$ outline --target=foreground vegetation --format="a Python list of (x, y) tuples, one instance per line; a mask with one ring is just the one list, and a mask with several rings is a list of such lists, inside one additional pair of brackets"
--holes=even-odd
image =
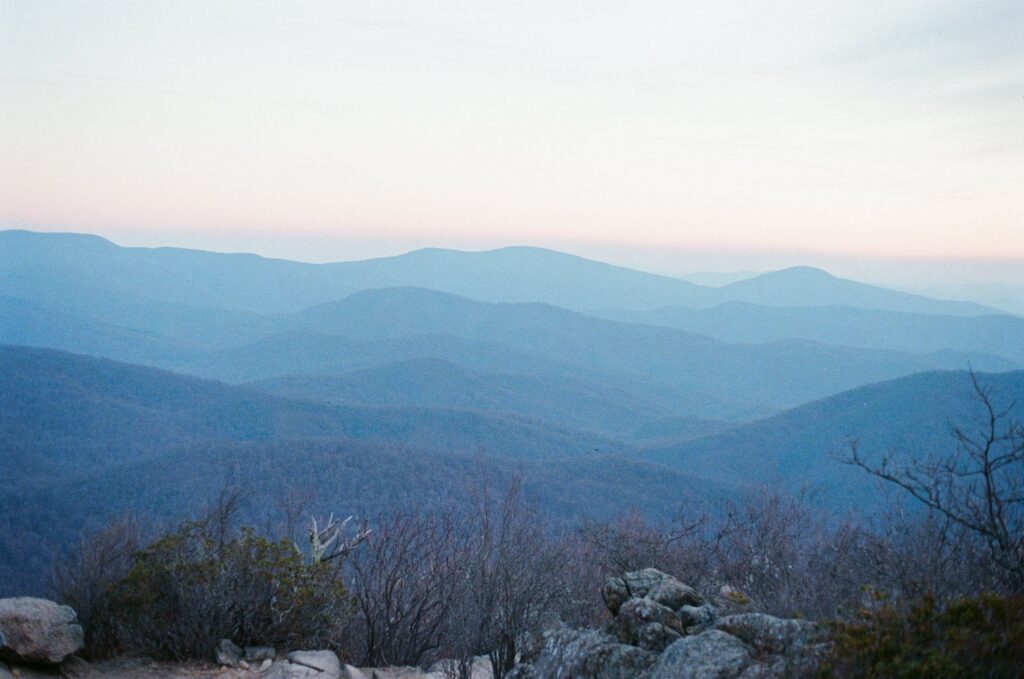
[(650, 565), (674, 574), (711, 596), (725, 589), (736, 606), (781, 615), (834, 621), (835, 649), (826, 676), (1012, 676), (1024, 660), (1024, 629), (1020, 622), (1021, 594), (972, 535), (926, 515), (897, 515), (883, 530), (848, 524), (829, 526), (819, 522), (807, 499), (761, 493), (745, 504), (726, 507), (720, 519), (681, 516), (673, 523), (655, 524), (629, 513), (613, 521), (586, 523), (571, 531), (550, 531), (525, 505), (517, 488), (494, 498), (483, 482), (476, 484), (471, 508), (387, 514), (360, 526), (320, 522), (299, 548), (283, 526), (259, 532), (234, 526), (240, 495), (227, 492), (202, 516), (147, 540), (145, 527), (132, 520), (119, 521), (85, 539), (76, 555), (63, 563), (55, 575), (55, 597), (77, 609), (87, 631), (88, 652), (96, 659), (135, 652), (165, 659), (206, 658), (220, 638), (284, 648), (331, 648), (356, 665), (428, 665), (438, 659), (491, 654), (500, 672), (511, 668), (523, 638), (559, 619), (573, 626), (597, 626), (607, 622), (607, 609), (597, 593), (605, 577)]
[(916, 602), (895, 605), (882, 601), (877, 608), (862, 610), (853, 620), (837, 622), (834, 626), (835, 645), (832, 657), (823, 672), (827, 676), (852, 677), (954, 677), (970, 678), (1017, 677), (1024, 673), (1024, 619), (1021, 615), (1024, 597), (1019, 594), (1008, 596), (985, 593), (978, 596), (941, 601), (929, 595)]
[(53, 580), (56, 599), (75, 607), (86, 629), (88, 652), (95, 658), (136, 652), (168, 659), (206, 657), (220, 638), (290, 648), (329, 648), (358, 665), (427, 665), (441, 658), (463, 659), (468, 669), (474, 656), (489, 655), (498, 678), (513, 668), (524, 644), (555, 622), (589, 628), (607, 622), (608, 609), (598, 594), (606, 577), (650, 567), (672, 574), (707, 596), (725, 598), (729, 607), (831, 622), (833, 645), (822, 674), (843, 677), (1019, 677), (1024, 663), (1024, 624), (1019, 612), (1024, 601), (1024, 429), (996, 407), (984, 386), (973, 382), (988, 416), (977, 430), (954, 430), (955, 446), (946, 456), (869, 462), (853, 444), (843, 460), (898, 490), (916, 504), (896, 503), (876, 524), (823, 518), (809, 495), (791, 496), (764, 491), (712, 514), (679, 513), (673, 522), (652, 522), (637, 512), (570, 528), (550, 526), (525, 502), (518, 479), (496, 493), (486, 468), (478, 469), (460, 497), (428, 510), (395, 511), (361, 522), (310, 519), (306, 529), (300, 522), (310, 498), (301, 494), (281, 498), (279, 517), (258, 529), (236, 525), (245, 497), (239, 489), (225, 489), (204, 515), (164, 532), (125, 518), (85, 538), (76, 553), (61, 561)]

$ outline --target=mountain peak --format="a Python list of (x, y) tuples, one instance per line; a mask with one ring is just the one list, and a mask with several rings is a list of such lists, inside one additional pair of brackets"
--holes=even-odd
[(813, 279), (824, 280), (835, 280), (837, 277), (825, 270), (811, 266), (801, 265), (786, 268), (771, 272), (765, 273), (755, 278), (762, 278), (771, 277), (800, 279), (809, 280)]
[(835, 284), (850, 283), (854, 285), (864, 285), (839, 278), (822, 269), (810, 266), (795, 266), (765, 273), (729, 284), (719, 289), (728, 291), (753, 290), (777, 291), (781, 290), (798, 291), (805, 291), (823, 286), (834, 287)]

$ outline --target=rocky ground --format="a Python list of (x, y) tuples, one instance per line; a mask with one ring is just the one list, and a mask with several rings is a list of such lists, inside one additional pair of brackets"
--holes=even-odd
[(724, 587), (715, 601), (707, 601), (694, 590), (669, 575), (651, 568), (608, 579), (602, 593), (614, 620), (602, 630), (555, 628), (540, 635), (524, 653), (527, 661), (513, 669), (512, 679), (753, 679), (814, 677), (829, 646), (825, 628), (810, 621), (779, 618), (745, 610), (745, 598), (739, 593)]
[[(830, 646), (825, 628), (811, 621), (783, 619), (747, 610), (743, 595), (725, 587), (710, 601), (672, 576), (650, 568), (607, 579), (602, 594), (614, 620), (602, 629), (574, 629), (558, 625), (520, 642), (522, 661), (512, 671), (509, 679), (754, 679), (814, 677)], [(296, 651), (280, 655), (271, 647), (238, 647), (229, 640), (222, 640), (207, 663), (164, 663), (145, 658), (124, 658), (90, 665), (73, 654), (83, 647), (84, 634), (71, 608), (40, 599), (0, 599), (0, 679), (41, 679), (45, 677), (131, 679), (154, 677), (158, 679), (254, 678), (267, 679), (449, 679), (455, 676), (450, 662), (441, 661), (430, 668), (356, 668), (344, 664), (329, 650)], [(475, 659), (472, 679), (491, 679), (493, 674), (486, 656)]]

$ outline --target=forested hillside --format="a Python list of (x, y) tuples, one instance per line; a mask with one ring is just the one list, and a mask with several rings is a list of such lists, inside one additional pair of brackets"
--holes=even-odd
[(52, 551), (37, 549), (43, 543), (59, 549), (69, 544), (80, 531), (126, 511), (171, 519), (198, 507), (228, 482), (258, 497), (248, 518), (264, 519), (291, 490), (300, 489), (326, 510), (364, 514), (401, 506), (427, 506), (463, 496), (462, 480), (481, 463), (501, 479), (520, 472), (530, 479), (526, 491), (560, 521), (586, 515), (607, 516), (634, 506), (664, 516), (683, 503), (705, 504), (725, 486), (693, 482), (688, 473), (639, 460), (627, 442), (505, 413), (437, 408), (341, 406), (272, 397), (250, 389), (178, 375), (154, 369), (42, 349), (0, 346), (0, 464), (6, 470), (0, 483), (0, 540), (7, 548), (0, 580), (2, 587), (38, 591), (45, 573)]
[[(36, 587), (40, 570), (25, 565), (45, 563), (49, 556), (33, 548), (41, 540), (56, 547), (73, 539), (79, 530), (123, 511), (151, 512), (171, 518), (195, 507), (227, 482), (259, 495), (259, 512), (275, 514), (275, 500), (302, 486), (325, 509), (362, 514), (386, 507), (459, 500), (461, 480), (482, 463), (500, 478), (523, 473), (529, 495), (553, 520), (570, 521), (587, 516), (606, 517), (633, 507), (653, 516), (667, 516), (679, 508), (710, 508), (725, 498), (740, 499), (763, 483), (818, 492), (818, 507), (838, 516), (851, 509), (868, 510), (876, 492), (861, 474), (833, 458), (854, 438), (871, 455), (894, 450), (948, 450), (953, 422), (970, 428), (980, 412), (966, 372), (931, 372), (860, 388), (743, 426), (663, 417), (634, 428), (628, 412), (640, 419), (644, 404), (612, 401), (585, 389), (576, 394), (522, 377), (457, 375), (471, 386), (461, 393), (431, 395), (428, 386), (435, 371), (452, 371), (451, 366), (428, 363), (384, 375), (265, 384), (262, 388), (303, 393), (308, 399), (279, 398), (262, 392), (148, 368), (43, 349), (7, 346), (0, 349), (0, 440), (3, 452), (4, 525), (0, 538), (10, 547), (7, 571), (8, 586)], [(1000, 403), (1024, 389), (1024, 371), (978, 377)], [(593, 413), (590, 430), (620, 430), (619, 436), (568, 428), (573, 412)], [(397, 404), (403, 393), (421, 391), (434, 406)], [(506, 412), (523, 399), (538, 411), (534, 420)], [(566, 400), (558, 411), (545, 399), (554, 394)]]
[[(859, 469), (841, 464), (838, 460), (849, 456), (851, 444), (856, 444), (863, 455), (876, 463), (885, 456), (900, 456), (904, 461), (946, 457), (960, 445), (954, 435), (956, 427), (976, 438), (986, 432), (989, 416), (974, 387), (970, 374), (965, 371), (929, 372), (866, 386), (810, 403), (765, 419), (709, 436), (673, 444), (650, 447), (643, 452), (644, 458), (675, 467), (697, 470), (702, 477), (736, 483), (762, 482), (795, 490), (804, 484), (822, 493), (825, 505), (852, 510), (882, 501), (877, 488)], [(978, 382), (989, 394), (997, 410), (1007, 422), (1024, 421), (1024, 370), (995, 374), (978, 374)]]

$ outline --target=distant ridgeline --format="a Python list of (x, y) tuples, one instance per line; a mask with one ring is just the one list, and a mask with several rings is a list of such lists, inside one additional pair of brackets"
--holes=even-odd
[(836, 278), (816, 269), (794, 268), (712, 288), (539, 249), (511, 248), (479, 253), (425, 249), (395, 258), (321, 265), (176, 249), (122, 248), (95, 236), (0, 231), (0, 478), (0, 594), (40, 591), (52, 553), (90, 527), (127, 510), (176, 519), (205, 501), (227, 482), (251, 489), (254, 518), (271, 511), (271, 498), (295, 487), (312, 488), (323, 509), (365, 514), (404, 504), (449, 500), (462, 494), (461, 477), (483, 464), (500, 479), (521, 472), (529, 499), (558, 520), (611, 515), (630, 508), (665, 517), (682, 504), (709, 508), (765, 484), (820, 490), (821, 503), (837, 513), (875, 506), (879, 493), (863, 474), (833, 459), (855, 438), (868, 456), (899, 449), (914, 456), (950, 447), (952, 425), (975, 426), (980, 413), (967, 368), (979, 371), (994, 400), (1024, 419), (1024, 319), (974, 304), (931, 299)]

